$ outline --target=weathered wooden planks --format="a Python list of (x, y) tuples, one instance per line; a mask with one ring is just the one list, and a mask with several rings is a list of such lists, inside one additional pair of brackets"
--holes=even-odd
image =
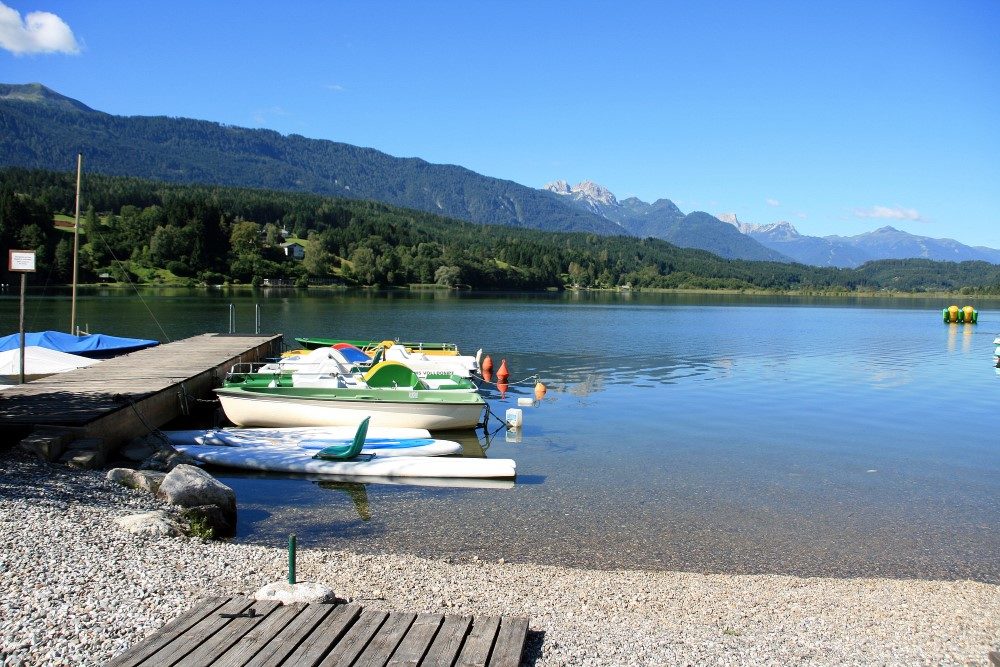
[(235, 363), (259, 360), (280, 353), (281, 335), (241, 336), (217, 334), (204, 334), (103, 361), (95, 365), (51, 376), (5, 390), (0, 401), (0, 422), (7, 428), (29, 428), (36, 425), (49, 425), (84, 429), (84, 435), (119, 442), (146, 433), (149, 427), (159, 426), (182, 413), (187, 401), (195, 397), (208, 397), (213, 386)]
[(493, 665), (514, 666), (519, 665), (527, 634), (527, 618), (485, 617), (477, 619), (467, 616), (365, 610), (355, 605), (318, 604), (283, 606), (240, 598), (206, 600), (111, 661), (111, 667), (212, 665), (216, 667), (275, 666), (283, 665), (365, 667), (451, 665)]

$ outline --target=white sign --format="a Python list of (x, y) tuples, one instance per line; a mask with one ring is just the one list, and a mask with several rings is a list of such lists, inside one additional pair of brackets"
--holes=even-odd
[(12, 250), (9, 251), (9, 270), (20, 272), (33, 272), (36, 270), (35, 259), (35, 251), (31, 250)]

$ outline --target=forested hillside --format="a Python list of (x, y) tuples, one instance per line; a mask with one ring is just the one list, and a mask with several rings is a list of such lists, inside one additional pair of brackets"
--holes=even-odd
[(133, 176), (177, 183), (229, 185), (315, 193), (353, 199), (374, 200), (480, 223), (564, 231), (573, 230), (608, 234), (623, 233), (619, 226), (599, 216), (568, 206), (555, 195), (506, 180), (488, 177), (459, 166), (432, 164), (418, 158), (398, 158), (374, 149), (296, 135), (284, 136), (272, 130), (243, 128), (206, 121), (170, 117), (116, 116), (97, 111), (38, 84), (0, 84), (0, 166), (52, 169), (71, 169), (78, 151), (85, 153), (88, 172)]
[[(259, 283), (280, 278), (300, 285), (335, 282), (351, 285), (401, 286), (416, 283), (512, 290), (559, 288), (572, 285), (602, 288), (675, 288), (866, 291), (885, 289), (901, 291), (960, 290), (1000, 293), (1000, 267), (982, 262), (951, 263), (910, 260), (874, 262), (857, 269), (820, 268), (788, 263), (725, 260), (704, 251), (679, 248), (661, 240), (579, 233), (562, 233), (474, 224), (382, 204), (304, 194), (251, 189), (167, 184), (139, 179), (90, 174), (84, 176), (84, 241), (81, 254), (81, 279), (93, 281), (103, 275), (155, 283), (181, 278), (195, 283)], [(53, 226), (53, 218), (73, 213), (75, 181), (73, 173), (9, 168), (0, 170), (0, 246), (32, 248), (38, 252), (38, 279), (48, 283), (69, 281), (72, 264), (72, 235)], [(284, 256), (280, 244), (288, 238), (298, 239), (307, 248), (301, 261)]]

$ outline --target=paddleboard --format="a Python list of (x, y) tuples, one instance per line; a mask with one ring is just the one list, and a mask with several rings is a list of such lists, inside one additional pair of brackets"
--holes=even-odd
[[(331, 446), (348, 444), (352, 442), (357, 429), (353, 427), (298, 427), (294, 428), (239, 428), (168, 431), (162, 432), (175, 447), (191, 445), (235, 447), (267, 447), (318, 450)], [(462, 447), (459, 443), (431, 438), (426, 429), (388, 428), (369, 428), (362, 453), (384, 456), (444, 456), (462, 453)]]
[(514, 479), (516, 465), (513, 459), (496, 459), (452, 457), (362, 455), (355, 459), (344, 461), (331, 461), (312, 458), (311, 450), (288, 447), (275, 447), (180, 445), (176, 449), (200, 461), (214, 465), (256, 470), (341, 476), (345, 478), (459, 478)]

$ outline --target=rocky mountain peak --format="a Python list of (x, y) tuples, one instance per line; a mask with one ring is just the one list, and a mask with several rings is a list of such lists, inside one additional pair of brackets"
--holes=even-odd
[(544, 185), (543, 189), (562, 195), (568, 195), (572, 193), (572, 189), (566, 180), (557, 180), (552, 182), (551, 182)]
[(765, 224), (761, 224), (747, 223), (740, 221), (735, 213), (723, 213), (715, 216), (720, 220), (734, 226), (742, 233), (746, 235), (765, 235), (775, 240), (782, 239), (789, 239), (799, 237), (800, 235), (796, 228), (787, 221), (780, 221), (775, 223)]
[(614, 194), (605, 187), (590, 180), (585, 180), (572, 187), (564, 180), (556, 180), (545, 185), (543, 189), (562, 195), (571, 195), (578, 200), (584, 200), (591, 205), (610, 206), (617, 206), (618, 202)]

